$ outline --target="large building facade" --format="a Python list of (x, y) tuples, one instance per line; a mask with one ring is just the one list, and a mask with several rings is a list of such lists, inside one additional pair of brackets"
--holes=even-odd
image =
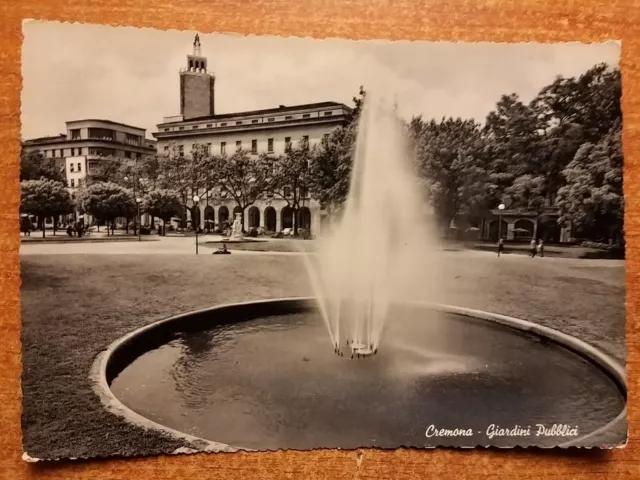
[[(294, 145), (303, 139), (307, 140), (311, 146), (318, 144), (335, 129), (348, 125), (352, 118), (352, 110), (344, 104), (329, 101), (309, 104), (289, 106), (281, 105), (277, 108), (222, 114), (215, 114), (215, 77), (207, 68), (207, 59), (201, 55), (199, 36), (195, 38), (193, 55), (187, 55), (187, 67), (180, 71), (180, 115), (165, 118), (153, 135), (157, 140), (158, 154), (189, 156), (195, 145), (204, 145), (211, 155), (231, 155), (238, 150), (244, 150), (253, 155), (284, 155), (287, 145)], [(285, 198), (263, 196), (245, 210), (243, 219), (245, 227), (277, 232), (293, 227), (293, 212), (287, 197), (291, 192), (286, 187), (282, 193)], [(221, 196), (213, 191), (200, 201), (200, 225), (205, 225), (207, 221), (219, 225), (232, 219), (239, 208), (232, 199)], [(318, 202), (301, 192), (304, 199), (296, 224), (317, 234), (320, 230), (322, 212)]]
[[(83, 186), (90, 171), (107, 158), (115, 158), (135, 160), (150, 155), (156, 155), (156, 141), (152, 139), (147, 139), (145, 129), (108, 120), (86, 119), (66, 122), (66, 132), (56, 136), (31, 139), (23, 141), (23, 151), (27, 153), (39, 153), (45, 157), (55, 159), (56, 165), (64, 172), (70, 194), (74, 195), (77, 189)], [(52, 224), (50, 218), (46, 225)]]
[(156, 140), (145, 138), (146, 130), (141, 128), (131, 126), (107, 120), (99, 120), (87, 119), (66, 122), (66, 132), (57, 136), (32, 139), (23, 142), (23, 150), (27, 153), (38, 152), (45, 157), (55, 159), (57, 165), (65, 174), (67, 181), (67, 186), (72, 190), (82, 186), (89, 171), (101, 161), (108, 157), (134, 160), (156, 153)]

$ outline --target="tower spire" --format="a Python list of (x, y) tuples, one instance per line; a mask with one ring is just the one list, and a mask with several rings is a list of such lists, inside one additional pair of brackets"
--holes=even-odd
[(194, 50), (193, 51), (193, 55), (196, 56), (200, 56), (201, 54), (201, 46), (200, 41), (199, 34), (196, 34), (195, 37), (193, 45)]

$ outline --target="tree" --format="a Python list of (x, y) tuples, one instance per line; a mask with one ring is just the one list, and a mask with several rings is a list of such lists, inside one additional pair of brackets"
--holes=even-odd
[(340, 211), (349, 193), (353, 159), (361, 111), (366, 97), (366, 92), (363, 86), (360, 86), (358, 95), (353, 97), (354, 106), (352, 112), (352, 119), (347, 126), (335, 129), (328, 137), (323, 138), (318, 148), (314, 149), (310, 158), (309, 171), (309, 187), (313, 195), (329, 213)]
[(116, 218), (120, 217), (129, 218), (137, 213), (137, 206), (135, 199), (131, 191), (113, 182), (97, 182), (90, 185), (80, 191), (77, 198), (80, 205), (81, 210), (93, 215), (95, 218), (108, 224), (114, 222)]
[(62, 183), (66, 185), (66, 179), (64, 174), (57, 165), (55, 158), (47, 158), (39, 152), (27, 152), (22, 149), (21, 157), (20, 181), (31, 180), (38, 180), (42, 178), (53, 180)]
[(534, 110), (522, 102), (516, 94), (502, 96), (496, 105), (496, 109), (488, 114), (483, 131), (485, 142), (486, 156), (489, 160), (487, 189), (491, 200), (490, 207), (494, 208), (503, 201), (506, 189), (511, 186), (516, 178), (522, 175), (535, 173), (531, 166), (535, 164), (536, 154), (536, 148), (539, 137), (537, 130), (537, 122)]
[(354, 107), (352, 111), (353, 119), (356, 120), (358, 119), (366, 96), (366, 92), (363, 86), (360, 85), (358, 95), (353, 97)]
[(413, 140), (418, 170), (422, 184), (426, 190), (427, 197), (434, 208), (437, 222), (445, 232), (457, 216), (462, 215), (469, 219), (475, 219), (484, 207), (487, 199), (487, 175), (483, 139), (480, 127), (475, 121), (449, 118), (437, 123), (433, 121), (423, 125), (413, 124), (411, 128), (419, 133), (420, 137)]
[(608, 133), (597, 144), (587, 143), (581, 146), (574, 158), (563, 171), (567, 184), (559, 189), (557, 204), (561, 212), (560, 223), (569, 221), (589, 238), (600, 240), (606, 239), (610, 243), (621, 243), (623, 238), (624, 203), (623, 190), (623, 157), (621, 143), (621, 122), (618, 121)]
[(57, 229), (57, 224), (58, 216), (68, 214), (73, 212), (73, 203), (70, 196), (63, 183), (42, 177), (40, 180), (26, 180), (21, 182), (21, 199), (20, 212), (28, 214), (40, 216), (42, 227), (42, 236), (45, 237), (44, 218), (53, 216), (54, 236)]
[(309, 174), (309, 187), (313, 195), (329, 213), (340, 211), (348, 195), (350, 187), (350, 180), (353, 163), (353, 155), (357, 134), (357, 123), (353, 121), (350, 125), (336, 129), (328, 137), (323, 139), (318, 148), (314, 149), (310, 159)]
[(272, 166), (271, 171), (266, 188), (267, 194), (277, 196), (283, 199), (292, 210), (293, 231), (296, 236), (298, 232), (301, 207), (309, 197), (309, 186), (312, 182), (310, 165), (316, 149), (311, 149), (307, 138), (302, 138), (296, 146), (288, 146), (284, 155), (273, 160), (266, 157), (262, 158), (264, 162), (269, 162)]
[(549, 205), (554, 204), (557, 192), (566, 183), (563, 171), (572, 160), (580, 147), (586, 143), (597, 144), (621, 117), (620, 98), (621, 93), (620, 74), (619, 69), (612, 69), (605, 64), (598, 64), (578, 77), (557, 77), (555, 81), (542, 89), (530, 105), (537, 120), (536, 130), (538, 137), (530, 173), (544, 177), (544, 194)]
[(211, 176), (216, 179), (222, 194), (233, 198), (241, 211), (243, 220), (245, 209), (254, 204), (257, 199), (269, 189), (269, 182), (272, 182), (275, 160), (265, 155), (253, 155), (244, 150), (239, 150), (230, 156), (222, 155), (210, 157), (208, 164), (211, 170)]
[(183, 208), (178, 195), (175, 191), (160, 189), (149, 192), (146, 196), (144, 200), (145, 211), (154, 216), (156, 216), (163, 221), (163, 234), (166, 234), (166, 224), (174, 215), (179, 215)]
[(107, 182), (122, 183), (122, 178), (123, 160), (117, 157), (105, 157), (98, 160), (91, 161), (87, 166), (86, 179), (85, 183), (88, 185), (95, 183), (102, 183)]
[(517, 178), (510, 187), (505, 190), (505, 194), (512, 200), (511, 206), (513, 207), (535, 212), (537, 214), (536, 219), (536, 231), (538, 231), (541, 218), (544, 212), (546, 202), (545, 177), (541, 176), (534, 176), (530, 174), (526, 174)]
[[(175, 144), (171, 146), (169, 155), (157, 157), (158, 163), (158, 177), (155, 183), (158, 188), (174, 190), (177, 194), (182, 206), (180, 215), (184, 223), (189, 206), (194, 195), (203, 197), (216, 185), (214, 172), (217, 167), (217, 162), (211, 157), (206, 145), (194, 144), (189, 155), (185, 155), (181, 145)], [(199, 217), (195, 214), (195, 204), (191, 212), (194, 221), (193, 228), (198, 228)]]

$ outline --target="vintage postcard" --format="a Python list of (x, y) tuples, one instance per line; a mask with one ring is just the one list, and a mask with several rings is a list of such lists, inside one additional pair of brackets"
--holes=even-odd
[(627, 439), (621, 82), (618, 43), (516, 44), (326, 40), (262, 37), (29, 21), (23, 24), (21, 196), (19, 219), (21, 236), (23, 444), (25, 461), (219, 451), (378, 447), (623, 447)]

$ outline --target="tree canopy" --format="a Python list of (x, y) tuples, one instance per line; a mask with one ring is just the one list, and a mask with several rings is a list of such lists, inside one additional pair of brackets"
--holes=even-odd
[[(21, 197), (20, 212), (38, 216), (43, 220), (47, 217), (52, 217), (54, 224), (54, 234), (57, 227), (57, 216), (68, 214), (73, 212), (74, 205), (68, 192), (63, 183), (42, 177), (40, 180), (26, 180), (21, 182)], [(45, 230), (43, 227), (42, 232), (44, 238)]]
[(27, 152), (23, 150), (21, 154), (20, 177), (20, 181), (31, 180), (37, 180), (44, 178), (56, 181), (66, 185), (66, 178), (64, 173), (56, 163), (55, 158), (47, 158), (39, 152)]
[(89, 185), (78, 192), (77, 199), (78, 204), (81, 210), (90, 214), (99, 220), (108, 223), (113, 222), (116, 218), (121, 217), (129, 218), (135, 215), (138, 209), (133, 193), (129, 190), (113, 182), (97, 182)]

